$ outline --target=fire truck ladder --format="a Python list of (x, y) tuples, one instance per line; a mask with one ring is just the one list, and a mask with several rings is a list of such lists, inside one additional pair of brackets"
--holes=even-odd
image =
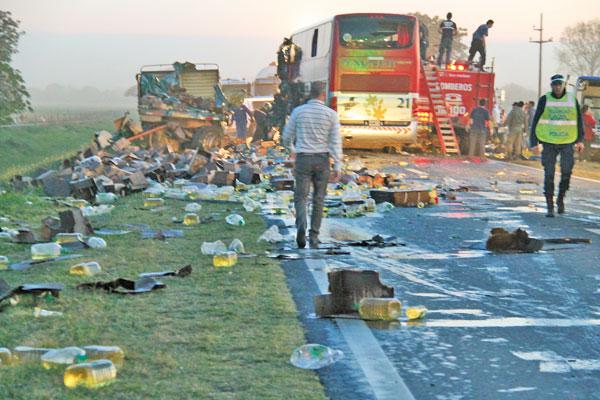
[(448, 154), (460, 155), (460, 150), (453, 126), (451, 123), (448, 108), (443, 97), (441, 90), (437, 73), (430, 65), (422, 65), (423, 72), (427, 82), (428, 97), (433, 118), (434, 123), (443, 153)]

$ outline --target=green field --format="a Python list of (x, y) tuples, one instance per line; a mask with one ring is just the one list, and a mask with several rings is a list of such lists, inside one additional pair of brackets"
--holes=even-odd
[[(127, 228), (126, 224), (147, 224), (155, 228), (183, 229), (186, 237), (166, 240), (143, 240), (137, 232), (116, 236), (105, 236), (109, 248), (101, 250), (82, 249), (83, 257), (76, 262), (98, 260), (104, 271), (95, 277), (78, 277), (67, 274), (74, 261), (35, 266), (25, 271), (0, 271), (0, 276), (12, 285), (39, 282), (62, 282), (67, 286), (58, 300), (41, 299), (38, 306), (65, 313), (62, 317), (33, 318), (33, 299), (21, 295), (19, 303), (0, 312), (0, 347), (12, 348), (19, 345), (50, 347), (97, 345), (118, 345), (125, 351), (126, 359), (115, 383), (98, 389), (66, 389), (62, 383), (63, 369), (45, 370), (40, 365), (0, 367), (0, 397), (10, 399), (145, 399), (149, 398), (232, 399), (324, 399), (324, 390), (315, 373), (294, 368), (288, 362), (292, 349), (304, 343), (304, 335), (280, 265), (264, 256), (243, 258), (232, 269), (214, 269), (210, 257), (201, 255), (200, 246), (205, 241), (242, 239), (248, 252), (260, 255), (267, 251), (267, 245), (256, 241), (266, 226), (260, 216), (246, 213), (240, 205), (202, 203), (201, 216), (213, 216), (214, 221), (189, 227), (174, 224), (170, 218), (183, 215), (184, 202), (168, 199), (164, 211), (154, 212), (142, 209), (142, 196), (138, 194), (120, 199), (112, 214), (92, 219), (95, 228)], [(0, 145), (2, 176), (6, 179), (7, 164), (14, 171), (27, 171), (63, 157), (86, 142), (96, 127), (88, 127), (87, 131), (80, 124), (75, 128), (29, 128), (21, 135), (0, 131), (0, 141), (10, 140), (19, 153), (10, 155), (10, 163), (4, 159), (5, 146)], [(95, 280), (109, 280), (119, 277), (134, 279), (141, 272), (160, 271), (180, 268), (191, 263), (195, 271), (186, 278), (160, 278), (168, 286), (162, 290), (136, 296), (129, 296), (77, 290), (75, 284)], [(9, 192), (0, 195), (0, 215), (9, 218), (2, 226), (12, 226), (21, 223), (36, 227), (43, 216), (55, 215), (60, 208), (51, 201), (34, 193), (26, 194)], [(29, 258), (29, 246), (0, 242), (0, 255), (7, 255), (12, 262)], [(224, 217), (235, 210), (243, 215), (247, 223), (243, 228), (225, 225)], [(32, 137), (38, 138), (35, 149), (24, 143)], [(52, 131), (54, 141), (45, 140)]]
[(41, 168), (52, 166), (66, 158), (73, 156), (77, 151), (91, 142), (94, 132), (101, 130), (113, 130), (112, 122), (110, 120), (105, 122), (83, 123), (63, 125), (52, 125), (26, 126), (14, 128), (0, 128), (0, 182), (5, 181), (17, 174), (25, 175), (33, 173)]

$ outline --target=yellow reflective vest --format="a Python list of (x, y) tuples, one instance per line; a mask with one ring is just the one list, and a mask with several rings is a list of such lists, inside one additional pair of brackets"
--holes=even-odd
[(574, 95), (567, 92), (560, 100), (553, 97), (551, 92), (546, 93), (546, 102), (544, 110), (539, 120), (535, 130), (536, 135), (539, 141), (546, 143), (557, 144), (567, 144), (576, 142), (578, 135), (576, 99)]

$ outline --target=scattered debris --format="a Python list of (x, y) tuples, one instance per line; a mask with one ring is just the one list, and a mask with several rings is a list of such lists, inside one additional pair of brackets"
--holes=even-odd
[(166, 277), (170, 276), (183, 277), (189, 276), (192, 272), (192, 268), (191, 263), (179, 269), (172, 271), (152, 272), (142, 273), (138, 274), (139, 278), (149, 278)]
[(380, 248), (401, 246), (405, 246), (405, 244), (397, 242), (397, 238), (392, 236), (388, 237), (383, 237), (379, 235), (375, 235), (370, 239), (366, 240), (341, 242), (342, 245), (354, 247)]
[(114, 293), (126, 295), (132, 295), (150, 292), (158, 289), (162, 289), (167, 286), (151, 277), (143, 277), (135, 281), (121, 278), (112, 281), (104, 282), (100, 281), (87, 283), (83, 283), (76, 286), (79, 289), (101, 289), (110, 293)]
[(62, 256), (59, 257), (40, 260), (28, 260), (21, 262), (15, 263), (10, 265), (10, 269), (15, 270), (24, 270), (29, 268), (34, 265), (39, 265), (54, 262), (62, 261), (82, 257), (82, 254), (71, 254)]
[(315, 314), (320, 317), (331, 316), (338, 314), (349, 314), (356, 313), (358, 309), (358, 305), (363, 298), (394, 298), (394, 287), (384, 285), (380, 282), (379, 273), (373, 270), (345, 269), (340, 269), (328, 272), (329, 288), (329, 294), (314, 296)]
[(491, 234), (486, 243), (486, 249), (490, 251), (502, 253), (514, 253), (525, 252), (527, 253), (536, 252), (542, 249), (544, 241), (538, 239), (530, 238), (526, 230), (518, 229), (511, 233), (502, 228), (494, 228), (491, 230)]
[(41, 283), (25, 284), (11, 288), (9, 284), (4, 280), (0, 278), (0, 302), (8, 299), (15, 295), (26, 294), (36, 296), (40, 296), (46, 293), (50, 293), (54, 297), (58, 298), (60, 291), (64, 290), (64, 285), (57, 283)]
[(269, 228), (259, 237), (258, 242), (263, 241), (265, 241), (269, 243), (273, 243), (282, 242), (284, 239), (283, 235), (281, 234), (277, 225), (273, 225)]

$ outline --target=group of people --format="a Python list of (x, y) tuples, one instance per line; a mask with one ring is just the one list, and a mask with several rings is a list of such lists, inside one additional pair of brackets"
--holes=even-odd
[(271, 109), (270, 104), (266, 103), (261, 107), (251, 111), (243, 102), (240, 102), (239, 106), (234, 109), (232, 115), (232, 122), (235, 123), (237, 138), (241, 141), (246, 141), (249, 134), (249, 127), (252, 127), (252, 138), (251, 142), (254, 143), (271, 139), (270, 135), (272, 127), (270, 119), (270, 113)]
[[(440, 69), (451, 62), (451, 57), (454, 38), (458, 35), (458, 27), (452, 19), (454, 14), (448, 12), (445, 19), (439, 24), (438, 31), (441, 36), (436, 63)], [(470, 45), (468, 63), (483, 71), (485, 65), (486, 57), (486, 37), (488, 36), (489, 30), (494, 25), (494, 21), (490, 19), (486, 23), (479, 26), (472, 35), (472, 40)], [(420, 29), (420, 53), (422, 61), (427, 62), (427, 49), (429, 45), (429, 30), (423, 20), (419, 25)], [(473, 64), (473, 60), (478, 53), (479, 55), (479, 64)]]

